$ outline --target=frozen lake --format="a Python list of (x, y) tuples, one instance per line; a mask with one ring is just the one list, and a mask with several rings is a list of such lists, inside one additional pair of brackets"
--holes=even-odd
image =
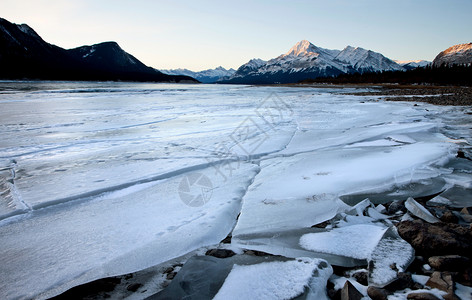
[(186, 254), (197, 249), (217, 244), (232, 232), (234, 245), (291, 257), (317, 257), (307, 234), (303, 240), (308, 246), (283, 238), (283, 233), (296, 232), (302, 237), (305, 229), (329, 219), (370, 195), (379, 203), (416, 195), (431, 195), (451, 188), (471, 193), (472, 170), (455, 160), (459, 148), (470, 155), (471, 132), (470, 109), (461, 107), (441, 107), (423, 104), (378, 101), (374, 98), (346, 95), (347, 89), (120, 83), (0, 82), (0, 275), (0, 299), (53, 297), (73, 286), (99, 278), (141, 270)]

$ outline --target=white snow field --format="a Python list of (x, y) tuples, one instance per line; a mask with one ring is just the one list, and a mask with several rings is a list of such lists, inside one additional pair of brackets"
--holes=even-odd
[[(471, 171), (453, 161), (459, 147), (469, 149), (471, 140), (470, 123), (463, 113), (467, 108), (434, 106), (426, 104), (396, 103), (366, 97), (343, 95), (348, 89), (126, 83), (20, 82), (0, 82), (0, 299), (43, 299), (57, 295), (74, 286), (100, 278), (134, 272), (177, 258), (195, 250), (216, 245), (229, 234), (233, 236), (232, 246), (268, 252), (302, 260), (233, 268), (217, 296), (222, 298), (236, 292), (246, 296), (245, 282), (258, 287), (261, 293), (270, 292), (283, 298), (297, 296), (313, 279), (309, 278), (320, 258), (332, 264), (351, 266), (362, 260), (383, 256), (378, 250), (387, 251), (405, 247), (393, 238), (381, 238), (390, 226), (372, 206), (395, 197), (404, 200), (411, 194), (427, 193), (431, 190), (471, 189)], [(370, 205), (370, 214), (359, 224), (349, 223), (352, 206), (361, 201), (364, 194), (380, 194), (386, 197), (357, 208), (357, 215)], [(344, 217), (332, 231), (310, 227), (339, 215)], [(281, 284), (285, 268), (297, 283), (289, 286)], [(345, 247), (351, 240), (361, 247)], [(265, 274), (259, 283), (257, 273)]]

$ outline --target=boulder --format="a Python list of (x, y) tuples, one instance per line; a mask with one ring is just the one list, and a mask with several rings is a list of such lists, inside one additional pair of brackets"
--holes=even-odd
[(384, 289), (391, 292), (394, 292), (398, 290), (403, 290), (407, 288), (411, 288), (414, 284), (414, 282), (410, 273), (400, 272), (399, 271), (397, 278), (392, 282), (385, 286)]
[(396, 224), (399, 235), (413, 246), (417, 254), (426, 256), (447, 255), (453, 253), (468, 257), (472, 257), (472, 231), (467, 227), (458, 224), (442, 223), (430, 224), (418, 219), (418, 220), (400, 222)]
[(368, 285), (368, 273), (369, 272), (361, 271), (353, 274), (352, 277), (356, 279), (357, 282), (363, 285)]
[(459, 219), (454, 213), (448, 210), (444, 212), (444, 213), (440, 218), (440, 219), (442, 222), (451, 223), (458, 223)]
[(454, 284), (452, 277), (453, 276), (449, 273), (436, 271), (431, 276), (426, 283), (426, 285), (432, 288), (436, 288), (443, 291), (448, 292), (453, 290)]
[(470, 260), (469, 258), (457, 255), (446, 255), (442, 256), (433, 256), (428, 259), (429, 265), (435, 269), (441, 271), (461, 271), (466, 269), (470, 264)]
[(387, 300), (388, 298), (388, 294), (386, 290), (381, 288), (378, 288), (373, 286), (369, 286), (367, 290), (367, 293), (369, 297), (373, 300)]
[(404, 205), (403, 206), (403, 201), (399, 200), (395, 200), (388, 206), (387, 213), (391, 215), (392, 215), (398, 212), (399, 211), (404, 211), (405, 213), (406, 209)]
[(226, 258), (234, 256), (235, 254), (232, 250), (224, 249), (210, 249), (212, 250), (208, 250), (205, 255), (220, 258)]
[(407, 295), (407, 299), (416, 300), (441, 300), (441, 299), (430, 293), (424, 292), (420, 292), (418, 293), (411, 293)]

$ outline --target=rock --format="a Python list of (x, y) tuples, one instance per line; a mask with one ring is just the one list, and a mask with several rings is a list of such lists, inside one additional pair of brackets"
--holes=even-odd
[(420, 256), (415, 256), (415, 258), (411, 264), (409, 266), (407, 270), (412, 273), (422, 273), (423, 265), (425, 264), (425, 260), (424, 257)]
[(424, 292), (420, 293), (411, 293), (407, 295), (407, 299), (418, 300), (441, 300), (441, 299), (430, 293)]
[(369, 297), (373, 300), (387, 300), (388, 298), (388, 294), (386, 290), (372, 286), (369, 286), (367, 290), (367, 293)]
[(327, 292), (329, 299), (336, 300), (340, 300), (341, 298), (341, 289), (335, 289), (335, 285), (329, 280), (327, 282)]
[(459, 219), (454, 213), (448, 210), (449, 211), (444, 212), (444, 213), (440, 218), (440, 219), (442, 222), (451, 223), (458, 223)]
[(262, 251), (252, 250), (247, 250), (243, 252), (247, 255), (256, 256), (273, 256), (273, 255)]
[(399, 290), (403, 290), (404, 289), (413, 287), (414, 283), (414, 281), (413, 281), (410, 273), (400, 272), (399, 272), (397, 277), (395, 280), (384, 287), (385, 290), (392, 292)]
[(316, 224), (310, 227), (315, 228), (327, 228), (325, 227), (331, 224), (331, 220), (328, 220), (321, 223), (317, 224)]
[(363, 285), (367, 286), (368, 284), (368, 273), (364, 271), (360, 271), (362, 272), (357, 272), (352, 275), (352, 277), (356, 279), (357, 282)]
[(465, 207), (460, 211), (460, 215), (465, 222), (472, 223), (472, 208), (470, 207)]
[(470, 264), (470, 260), (469, 258), (457, 255), (447, 255), (443, 256), (433, 256), (428, 259), (429, 265), (435, 269), (441, 271), (461, 271), (467, 268)]
[(127, 288), (128, 291), (135, 292), (141, 287), (143, 286), (142, 284), (138, 283), (133, 283), (135, 284), (130, 284)]
[(398, 232), (401, 237), (412, 245), (418, 255), (428, 256), (445, 255), (453, 253), (468, 257), (472, 256), (472, 232), (469, 228), (457, 224), (445, 223), (429, 224), (421, 220), (415, 220), (411, 221), (404, 221), (396, 224)]
[(399, 211), (406, 211), (406, 209), (404, 205), (403, 206), (403, 201), (399, 200), (395, 200), (388, 206), (387, 213), (390, 215), (392, 215)]
[(232, 236), (230, 235), (229, 234), (226, 238), (221, 241), (221, 243), (228, 244), (230, 244), (232, 239)]
[(464, 207), (460, 212), (463, 214), (470, 215), (472, 215), (472, 207)]
[(91, 297), (97, 297), (97, 295), (103, 295), (103, 298), (105, 298), (105, 294), (114, 290), (117, 285), (121, 283), (121, 277), (109, 277), (100, 279), (74, 287), (63, 293), (51, 299), (57, 300), (79, 299), (87, 299)]
[(173, 278), (175, 277), (177, 273), (175, 272), (169, 272), (171, 273), (167, 273), (166, 279), (169, 280), (175, 279)]
[(447, 292), (449, 294), (454, 292), (454, 282), (452, 278), (452, 275), (448, 272), (443, 272), (435, 271), (431, 276), (426, 283), (426, 286), (428, 286), (432, 288), (436, 288), (443, 291)]
[(341, 291), (341, 300), (361, 300), (363, 297), (363, 295), (347, 280), (344, 286)]
[(235, 254), (232, 250), (224, 249), (211, 249), (206, 252), (205, 255), (220, 258), (226, 258), (234, 256)]
[(411, 288), (412, 290), (416, 290), (423, 289), (424, 287), (421, 283), (415, 282)]
[(416, 201), (411, 197), (409, 197), (405, 202), (405, 206), (409, 212), (417, 217), (422, 219), (430, 223), (436, 223), (440, 221), (434, 216), (423, 206)]

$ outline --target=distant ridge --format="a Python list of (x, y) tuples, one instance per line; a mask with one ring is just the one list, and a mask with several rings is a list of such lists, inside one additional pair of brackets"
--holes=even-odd
[(192, 77), (198, 80), (203, 83), (214, 83), (220, 80), (228, 79), (231, 76), (237, 71), (233, 69), (226, 69), (221, 66), (219, 67), (196, 72), (186, 69), (170, 69), (166, 70), (164, 69), (158, 70), (164, 74), (175, 75), (184, 75)]
[(198, 82), (189, 76), (177, 76), (164, 74), (152, 68), (146, 66), (133, 56), (124, 51), (116, 42), (106, 42), (89, 46), (84, 46), (68, 50), (59, 47), (45, 42), (32, 28), (25, 24), (14, 24), (0, 17), (0, 79), (32, 79), (55, 80), (83, 80), (142, 81), (165, 82)]

